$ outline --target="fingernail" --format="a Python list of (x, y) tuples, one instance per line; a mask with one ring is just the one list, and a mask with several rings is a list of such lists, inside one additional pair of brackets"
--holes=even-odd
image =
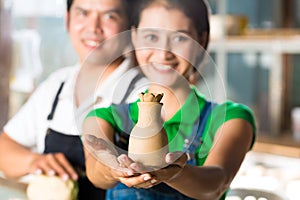
[(125, 162), (126, 160), (125, 161), (126, 157), (126, 156), (122, 154), (122, 156), (121, 154), (118, 158), (121, 162)]
[(134, 174), (134, 172), (130, 170), (131, 171), (127, 171), (127, 175), (129, 176), (133, 176)]
[(49, 170), (47, 174), (50, 176), (54, 176), (55, 175), (55, 171), (53, 170)]
[(63, 180), (66, 181), (70, 178), (69, 177), (67, 174), (63, 174), (62, 177)]
[(150, 182), (152, 183), (150, 184), (153, 184), (157, 182), (157, 180), (156, 179), (152, 179)]
[(146, 181), (150, 180), (151, 178), (147, 173), (145, 176), (144, 174), (143, 180)]
[(73, 176), (72, 174), (72, 179), (75, 180), (79, 179), (78, 178), (78, 175), (74, 174)]
[(40, 169), (36, 169), (34, 173), (36, 175), (41, 175), (42, 174), (42, 170)]
[(95, 139), (93, 135), (86, 135), (85, 138), (90, 142), (94, 142)]

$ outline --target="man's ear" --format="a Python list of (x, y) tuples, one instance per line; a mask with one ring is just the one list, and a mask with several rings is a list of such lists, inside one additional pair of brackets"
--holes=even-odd
[(134, 47), (135, 48), (137, 44), (137, 34), (136, 36), (137, 32), (137, 29), (135, 27), (131, 27), (131, 40)]
[(69, 11), (68, 13), (67, 11), (65, 14), (65, 22), (66, 30), (69, 31), (70, 15)]

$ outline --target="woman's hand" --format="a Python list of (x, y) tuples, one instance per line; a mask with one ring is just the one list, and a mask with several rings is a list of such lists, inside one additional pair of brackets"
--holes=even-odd
[(120, 182), (124, 184), (129, 187), (142, 188), (149, 188), (159, 183), (151, 173), (147, 172), (147, 168), (143, 165), (139, 163), (134, 162), (133, 160), (126, 155), (124, 154), (123, 154), (118, 157), (118, 160), (120, 164), (120, 166), (127, 168), (133, 171), (133, 175), (128, 177), (119, 177)]
[(108, 142), (101, 138), (99, 138), (93, 135), (90, 135), (86, 134), (83, 139), (85, 147), (89, 154), (93, 156), (98, 162), (99, 171), (105, 171), (104, 175), (106, 179), (111, 180), (115, 180), (119, 181), (119, 178), (132, 176), (134, 174), (133, 170), (130, 169), (125, 166), (122, 166), (119, 162), (117, 158), (117, 152), (114, 147), (111, 146)]
[(153, 172), (151, 172), (156, 178), (158, 180), (162, 182), (166, 182), (166, 183), (173, 180), (175, 178), (180, 174), (185, 166), (188, 159), (187, 155), (184, 153), (179, 151), (177, 152), (168, 153), (165, 158), (165, 160), (168, 165), (165, 167), (160, 169)]
[(46, 154), (35, 154), (34, 158), (30, 167), (30, 172), (34, 174), (45, 174), (50, 176), (54, 176), (55, 175), (59, 176), (64, 180), (66, 180), (70, 178), (74, 180), (78, 180), (78, 176), (74, 169), (67, 159), (63, 153), (50, 153)]
[(154, 171), (148, 171), (150, 169), (140, 163), (136, 163), (132, 160), (126, 155), (122, 155), (117, 158), (121, 166), (134, 170), (134, 176), (119, 179), (121, 182), (129, 187), (144, 188), (149, 188), (162, 182), (166, 182), (171, 181), (179, 175), (183, 169), (186, 164), (187, 160), (187, 155), (182, 152), (175, 152), (167, 154), (165, 159), (168, 166)]

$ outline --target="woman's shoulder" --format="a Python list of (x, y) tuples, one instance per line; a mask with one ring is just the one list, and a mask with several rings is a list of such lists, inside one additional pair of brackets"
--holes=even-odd
[(227, 112), (248, 112), (249, 114), (253, 114), (253, 112), (251, 108), (245, 104), (232, 101), (226, 101), (224, 102), (219, 104), (218, 103), (216, 108), (219, 109), (225, 110)]
[(125, 115), (131, 113), (132, 111), (137, 109), (137, 101), (129, 103), (111, 104), (110, 106), (104, 107), (94, 108), (96, 109), (91, 110), (87, 116), (88, 117), (94, 116), (102, 118), (108, 115)]
[(221, 121), (225, 122), (230, 120), (233, 119), (242, 119), (249, 122), (253, 127), (255, 129), (256, 129), (255, 116), (253, 110), (248, 106), (244, 104), (231, 101), (226, 101), (226, 102), (219, 104), (214, 108), (213, 115), (216, 119), (222, 119)]

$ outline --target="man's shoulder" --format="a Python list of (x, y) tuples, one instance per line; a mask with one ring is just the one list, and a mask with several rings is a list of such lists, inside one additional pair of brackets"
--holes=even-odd
[(46, 80), (47, 81), (55, 81), (60, 82), (65, 81), (71, 74), (75, 74), (74, 73), (78, 68), (78, 66), (76, 65), (71, 65), (73, 66), (69, 66), (63, 67), (54, 71), (50, 74)]
[(74, 66), (68, 66), (58, 69), (53, 72), (45, 79), (40, 83), (38, 88), (36, 88), (44, 91), (45, 90), (51, 90), (51, 92), (54, 87), (55, 91), (63, 81), (64, 82), (72, 77), (72, 75), (73, 73), (74, 75), (78, 68), (77, 68), (75, 64)]
[(49, 75), (48, 78), (49, 79), (64, 80), (69, 76), (75, 72), (78, 68), (77, 64), (72, 66), (68, 66), (64, 67), (61, 68), (56, 70)]

